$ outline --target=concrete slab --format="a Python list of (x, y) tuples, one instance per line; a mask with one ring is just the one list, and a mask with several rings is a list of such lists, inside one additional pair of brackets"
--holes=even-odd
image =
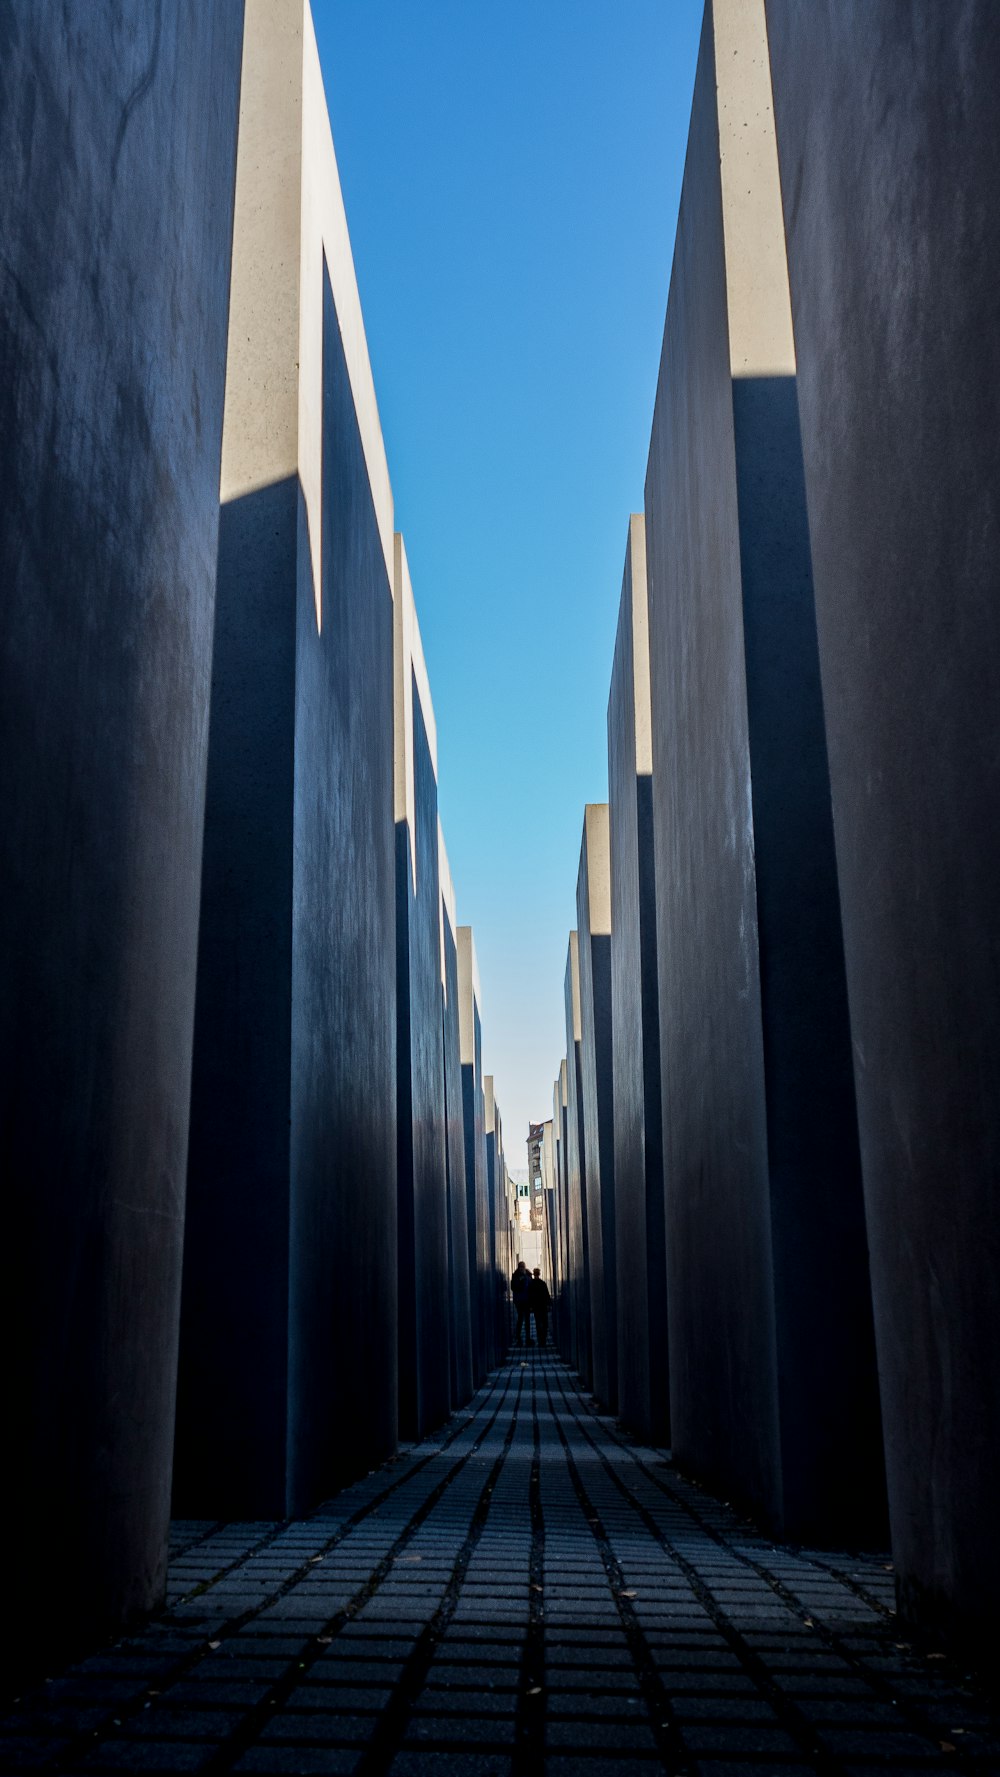
[(177, 1504), (193, 1516), (276, 1517), (306, 1509), (396, 1448), (396, 1134), (392, 506), (311, 17), (303, 0), (249, 0), (244, 53), (201, 914), (177, 1434)]
[(472, 927), (458, 926), (459, 1003), (467, 1205), (474, 1379), (478, 1386), (488, 1371), (486, 1321), (488, 1229), (485, 1112), (482, 1065), (481, 991)]
[(13, 1361), (7, 1388), (4, 1506), (20, 1529), (4, 1574), (12, 1658), (44, 1661), (80, 1635), (106, 1636), (160, 1602), (164, 1591), (184, 1199), (242, 10), (204, 8), (186, 0), (156, 19), (139, 0), (78, 12), (41, 0), (4, 13), (0, 59), (0, 402), (5, 448), (0, 480), (0, 784), (4, 813), (0, 846), (0, 1090), (5, 1198), (4, 1338)]
[(559, 1288), (558, 1254), (556, 1214), (556, 1149), (555, 1126), (552, 1119), (547, 1119), (542, 1126), (541, 1166), (542, 1170), (544, 1230), (544, 1275), (554, 1299)]
[(409, 570), (402, 538), (397, 533), (394, 547), (396, 899), (396, 964), (399, 1413), (400, 1436), (417, 1439), (447, 1416), (449, 1391), (449, 1322), (448, 1213), (443, 1032), (444, 998), (441, 969), (441, 903), (435, 726)]
[(583, 1102), (582, 1057), (582, 1025), (578, 931), (572, 931), (569, 936), (564, 988), (567, 1038), (565, 1154), (567, 1221), (567, 1279), (569, 1298), (569, 1360), (590, 1387), (593, 1379), (590, 1315), (590, 1289), (588, 1211), (585, 1180), (587, 1160)]
[(861, 1540), (880, 1533), (880, 1438), (851, 1058), (789, 303), (762, 0), (716, 0), (705, 13), (646, 487), (658, 958), (665, 1154), (672, 1436), (676, 1458), (792, 1538)]
[(1000, 500), (996, 472), (1000, 346), (996, 317), (1000, 254), (996, 104), (1000, 67), (995, 7), (982, 0), (929, 9), (768, 2), (808, 504), (875, 1301), (894, 1554), (902, 1614), (984, 1648), (1000, 1577), (1000, 1527), (994, 1503), (1000, 1459), (1000, 1375), (996, 1363), (1000, 1247), (995, 1188), (1000, 1166), (1000, 980), (997, 973), (1000, 870), (996, 809), (1000, 684), (1000, 616), (996, 593)]
[(448, 1217), (448, 1276), (450, 1393), (452, 1408), (464, 1405), (473, 1391), (472, 1335), (465, 1141), (463, 1105), (456, 900), (445, 845), (439, 822), (439, 861), (442, 983), (443, 991), (443, 1068), (445, 1103), (445, 1145)]
[(570, 1261), (568, 1177), (568, 1065), (564, 1056), (555, 1084), (553, 1109), (557, 1132), (556, 1156), (557, 1170), (557, 1214), (560, 1244), (560, 1304), (556, 1319), (556, 1329), (560, 1350), (568, 1362), (571, 1358), (573, 1319)]
[(615, 1218), (611, 953), (611, 870), (608, 804), (591, 804), (586, 806), (577, 886), (581, 1027), (581, 1097), (585, 1137), (585, 1183), (588, 1237), (591, 1341), (594, 1392), (601, 1404), (614, 1412), (618, 1402), (617, 1272)]
[(501, 1119), (495, 1098), (493, 1075), (484, 1075), (484, 1116), (487, 1212), (487, 1233), (484, 1306), (487, 1367), (493, 1368), (506, 1348), (505, 1329), (504, 1294), (513, 1265), (507, 1266), (507, 1241), (505, 1237), (505, 1201)]
[(615, 1227), (618, 1280), (618, 1406), (622, 1421), (652, 1444), (670, 1444), (667, 1289), (656, 930), (656, 885), (653, 828), (653, 789), (645, 530), (643, 515), (634, 515), (630, 521), (608, 711), (608, 751), (611, 881), (611, 996), (613, 1039)]

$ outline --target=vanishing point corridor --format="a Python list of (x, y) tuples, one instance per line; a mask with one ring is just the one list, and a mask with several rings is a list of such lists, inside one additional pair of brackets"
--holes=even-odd
[(396, 1777), (479, 1777), (594, 1770), (594, 1777), (654, 1769), (729, 1777), (729, 1773), (1000, 1771), (998, 1725), (946, 1659), (904, 1640), (894, 1622), (892, 1574), (886, 1556), (837, 1557), (776, 1547), (674, 1471), (662, 1454), (633, 1444), (581, 1394), (576, 1378), (553, 1353), (515, 1349), (469, 1404), (440, 1430), (299, 1522), (176, 1523), (168, 1608), (141, 1632), (40, 1685), (2, 1724), (2, 1770), (392, 1774)]

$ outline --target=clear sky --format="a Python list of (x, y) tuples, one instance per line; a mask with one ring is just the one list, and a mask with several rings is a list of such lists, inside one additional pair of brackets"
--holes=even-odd
[(494, 1073), (509, 1165), (522, 1168), (528, 1119), (551, 1116), (552, 1083), (565, 1049), (563, 982), (585, 803), (607, 798), (607, 701), (629, 512), (640, 510), (703, 0), (312, 0), (395, 501), (396, 523), (406, 540), (437, 721), (441, 813), (462, 922), (474, 926), (482, 979), (485, 1071)]

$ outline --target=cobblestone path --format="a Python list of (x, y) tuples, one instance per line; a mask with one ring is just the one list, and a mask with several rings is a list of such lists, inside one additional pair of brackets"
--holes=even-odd
[(168, 1611), (141, 1633), (47, 1681), (0, 1723), (3, 1771), (357, 1773), (362, 1777), (518, 1777), (532, 1773), (599, 1777), (661, 1769), (723, 1777), (754, 1772), (905, 1773), (944, 1769), (1000, 1773), (1000, 1724), (947, 1661), (907, 1645), (892, 1616), (892, 1579), (885, 1560), (777, 1549), (594, 1411), (557, 1357), (518, 1352), (447, 1427), (300, 1522), (176, 1525)]

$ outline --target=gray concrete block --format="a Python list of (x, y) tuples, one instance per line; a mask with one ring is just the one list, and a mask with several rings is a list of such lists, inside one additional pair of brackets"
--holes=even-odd
[(447, 1417), (449, 1394), (448, 1194), (447, 1190), (443, 1030), (444, 998), (441, 968), (441, 904), (435, 728), (405, 549), (399, 535), (395, 539), (396, 921), (396, 975), (399, 1358), (399, 1424), (402, 1437), (414, 1440)]
[(560, 1295), (556, 1319), (556, 1335), (561, 1353), (568, 1362), (571, 1358), (573, 1317), (572, 1308), (572, 1288), (570, 1267), (568, 1176), (568, 1070), (564, 1057), (554, 1086), (553, 1119), (557, 1130), (556, 1160), (557, 1221), (559, 1244)]
[(591, 1387), (593, 1382), (590, 1310), (590, 1289), (588, 1207), (585, 1182), (587, 1161), (583, 1101), (582, 1056), (582, 1023), (578, 932), (573, 930), (569, 937), (564, 987), (567, 1041), (565, 1135), (565, 1165), (567, 1220), (567, 1280), (569, 1299), (569, 1361)]
[(665, 1163), (672, 1440), (677, 1459), (789, 1535), (817, 1541), (878, 1535), (881, 1457), (863, 1208), (833, 836), (763, 0), (717, 0), (707, 10), (698, 68), (646, 488), (657, 927)]
[(488, 1234), (487, 1214), (485, 1106), (482, 1065), (481, 993), (472, 927), (458, 926), (459, 1003), (467, 1207), (474, 1380), (478, 1386), (488, 1372), (486, 1323)]
[(484, 1086), (485, 1179), (486, 1189), (486, 1245), (484, 1279), (484, 1320), (487, 1368), (494, 1368), (507, 1344), (504, 1338), (503, 1290), (513, 1265), (506, 1272), (502, 1237), (503, 1193), (502, 1139), (499, 1112), (495, 1100), (493, 1075), (485, 1075)]
[(1000, 67), (995, 8), (985, 0), (922, 8), (767, 0), (812, 550), (884, 1412), (893, 1551), (904, 1615), (985, 1647), (1000, 1574), (1000, 1528), (994, 1504), (1000, 1456), (1000, 1376), (995, 1361), (1000, 1234), (995, 1210), (1000, 1151), (1000, 999), (997, 964), (1000, 861), (996, 807), (1000, 649), (997, 576), (1000, 343), (996, 320), (1000, 251), (996, 104)]
[(19, 1533), (5, 1572), (6, 1607), (24, 1657), (47, 1662), (60, 1645), (113, 1631), (159, 1602), (164, 1592), (184, 1198), (242, 8), (207, 9), (187, 0), (157, 16), (133, 0), (75, 11), (44, 0), (3, 10), (0, 26), (0, 403), (5, 449), (0, 481), (0, 796), (0, 1044), (5, 1203), (4, 1339), (12, 1360), (7, 1394), (4, 1505)]
[(441, 888), (441, 944), (443, 999), (443, 1070), (445, 1101), (445, 1147), (447, 1190), (447, 1212), (450, 1406), (462, 1406), (473, 1393), (473, 1342), (469, 1259), (468, 1219), (459, 1001), (458, 932), (455, 897), (447, 856), (439, 825), (439, 876)]
[(639, 514), (630, 523), (608, 710), (608, 752), (611, 876), (611, 970), (612, 978), (614, 1177), (617, 1274), (619, 1412), (623, 1421), (651, 1443), (669, 1444), (669, 1402), (667, 1292), (656, 928), (656, 886), (653, 829), (652, 743), (644, 519)]
[(396, 1132), (392, 525), (391, 499), (311, 20), (303, 0), (250, 0), (243, 72), (199, 953), (176, 1455), (176, 1502), (195, 1515), (279, 1516), (308, 1508), (396, 1448)]
[(617, 1275), (615, 1228), (611, 954), (611, 872), (608, 804), (591, 804), (586, 806), (577, 885), (581, 1028), (581, 1094), (585, 1147), (584, 1185), (587, 1209), (592, 1376), (595, 1395), (602, 1404), (615, 1411), (618, 1402)]

